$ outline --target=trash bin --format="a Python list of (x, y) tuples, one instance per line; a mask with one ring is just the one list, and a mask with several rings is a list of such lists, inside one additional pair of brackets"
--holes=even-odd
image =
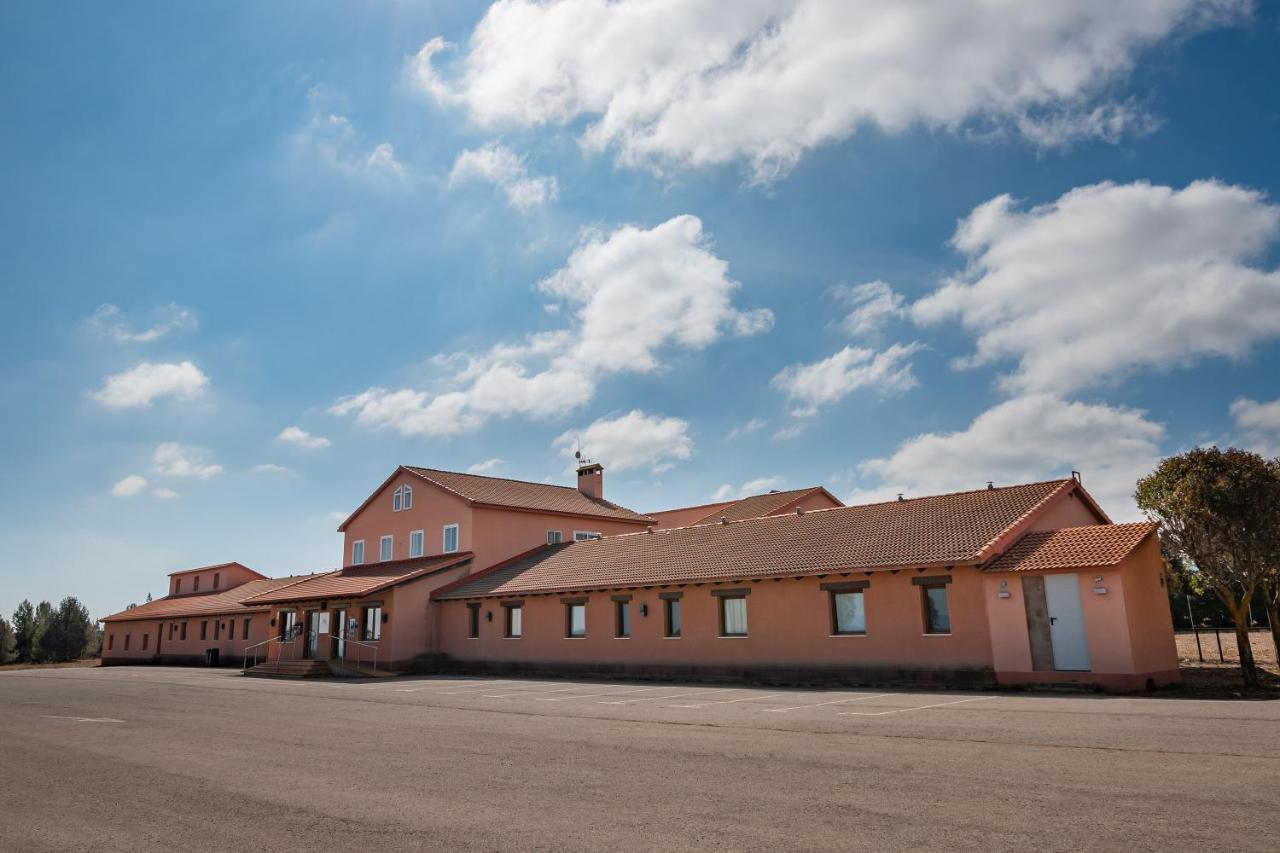
[(219, 664), (219, 648), (207, 648), (205, 654), (206, 666), (215, 667)]

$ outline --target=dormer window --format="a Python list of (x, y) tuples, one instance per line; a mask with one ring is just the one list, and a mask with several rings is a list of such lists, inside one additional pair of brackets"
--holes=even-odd
[(200, 576), (196, 575), (193, 579), (193, 591), (198, 592), (200, 584)]
[(401, 485), (393, 492), (393, 512), (398, 512), (412, 508), (412, 498), (413, 494), (412, 487), (407, 485)]

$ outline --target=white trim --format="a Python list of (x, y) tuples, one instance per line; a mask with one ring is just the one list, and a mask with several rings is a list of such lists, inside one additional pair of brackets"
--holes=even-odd
[[(379, 544), (379, 561), (389, 561), (394, 559), (394, 535), (388, 534), (380, 537)], [(385, 550), (383, 546), (390, 542), (390, 547)], [(382, 555), (388, 550), (391, 552), (387, 557)]]
[[(442, 526), (442, 553), (456, 553), (460, 548), (460, 527), (458, 523), (450, 523)], [(448, 544), (448, 533), (450, 529), (454, 529), (454, 547), (450, 548)]]
[(573, 534), (574, 541), (587, 541), (587, 540), (603, 538), (603, 535), (597, 531), (575, 530), (574, 529)]
[[(425, 531), (421, 529), (410, 531), (409, 538), (409, 557), (422, 557), (425, 553)], [(414, 554), (414, 539), (415, 535), (419, 537), (419, 549), (418, 553)]]
[[(365, 539), (352, 540), (351, 561), (351, 565), (360, 565), (364, 564), (366, 556), (365, 549)], [(360, 545), (360, 559), (356, 561), (355, 557), (356, 545)]]
[(392, 505), (393, 512), (399, 512), (411, 509), (413, 505), (413, 492), (412, 487), (407, 484), (403, 484), (394, 489)]
[(547, 532), (547, 545), (560, 544), (563, 542), (563, 530), (549, 529)]

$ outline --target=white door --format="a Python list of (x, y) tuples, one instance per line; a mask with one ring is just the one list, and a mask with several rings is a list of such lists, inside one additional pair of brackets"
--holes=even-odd
[(1078, 574), (1052, 574), (1044, 576), (1044, 587), (1050, 623), (1050, 634), (1056, 670), (1090, 671), (1090, 661), (1087, 637), (1080, 595), (1080, 582)]

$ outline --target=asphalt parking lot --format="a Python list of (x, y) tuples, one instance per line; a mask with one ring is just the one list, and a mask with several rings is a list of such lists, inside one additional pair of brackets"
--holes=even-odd
[(261, 850), (358, 848), (387, 850), (856, 849), (1269, 849), (1280, 832), (1280, 702), (953, 691), (812, 690), (697, 684), (482, 678), (394, 678), (369, 681), (280, 681), (244, 678), (231, 670), (119, 667), (0, 673), (0, 850)]

